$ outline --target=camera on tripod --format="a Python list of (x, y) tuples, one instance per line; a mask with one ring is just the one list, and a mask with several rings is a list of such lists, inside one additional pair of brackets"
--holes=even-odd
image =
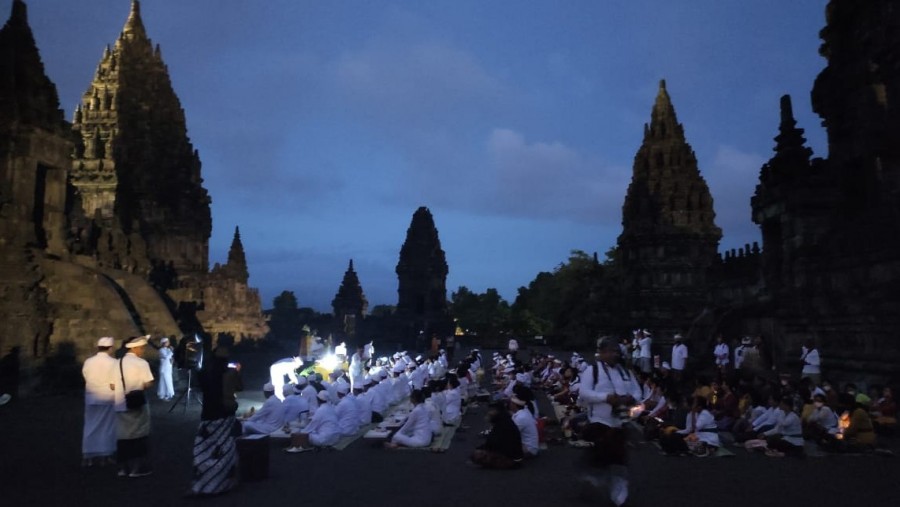
[(179, 343), (174, 356), (176, 366), (181, 369), (186, 369), (195, 371), (199, 371), (202, 369), (204, 357), (204, 345), (203, 340), (197, 333), (193, 337), (185, 336)]

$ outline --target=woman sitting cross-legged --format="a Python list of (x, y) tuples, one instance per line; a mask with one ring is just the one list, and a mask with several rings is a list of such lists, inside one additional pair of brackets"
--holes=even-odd
[(692, 408), (686, 419), (686, 428), (678, 430), (669, 431), (660, 436), (660, 445), (667, 454), (674, 455), (689, 453), (700, 457), (704, 457), (717, 450), (720, 445), (717, 425), (714, 417), (708, 410), (708, 400), (701, 396), (694, 396)]
[(804, 449), (801, 421), (797, 413), (793, 411), (793, 400), (789, 397), (784, 397), (780, 403), (781, 414), (774, 428), (761, 434), (760, 438), (766, 439), (766, 455), (772, 457), (783, 457), (787, 455), (802, 455)]
[(414, 406), (404, 424), (393, 436), (389, 442), (385, 442), (385, 447), (389, 448), (406, 447), (424, 447), (430, 445), (432, 438), (432, 433), (430, 416), (424, 402), (424, 396), (422, 390), (413, 390), (410, 396), (410, 401)]

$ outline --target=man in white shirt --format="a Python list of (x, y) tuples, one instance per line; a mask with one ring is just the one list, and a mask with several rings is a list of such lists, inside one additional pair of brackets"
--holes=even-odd
[(735, 348), (734, 353), (734, 367), (736, 371), (741, 371), (744, 359), (744, 354), (747, 348), (751, 346), (752, 339), (748, 336), (743, 337), (739, 346)]
[(292, 384), (296, 384), (298, 381), (296, 370), (304, 363), (300, 357), (296, 356), (295, 357), (285, 358), (277, 361), (270, 366), (270, 374), (271, 378), (270, 382), (274, 389), (275, 395), (280, 401), (284, 400), (283, 388), (285, 375), (287, 375)]
[(260, 434), (269, 434), (283, 427), (285, 423), (285, 412), (281, 399), (275, 396), (274, 387), (269, 383), (263, 386), (263, 390), (265, 401), (260, 409), (252, 413), (247, 419), (242, 422), (242, 429), (243, 435)]
[(814, 343), (813, 340), (807, 340), (805, 344), (802, 348), (801, 360), (803, 363), (801, 378), (810, 378), (814, 385), (818, 386), (821, 382), (821, 371), (820, 366), (821, 362), (819, 352)]
[[(599, 359), (596, 364), (581, 372), (581, 386), (579, 392), (579, 401), (586, 405), (590, 424), (583, 437), (595, 443), (592, 452), (596, 465), (605, 468), (604, 479), (608, 479), (610, 499), (619, 507), (628, 499), (626, 435), (622, 426), (630, 407), (636, 404), (641, 395), (641, 389), (634, 376), (618, 363), (618, 346), (613, 338), (605, 337), (598, 340), (597, 349)], [(603, 480), (593, 476), (584, 476), (585, 480), (595, 486), (600, 486)]]
[(652, 355), (651, 351), (652, 345), (652, 338), (650, 332), (646, 329), (642, 331), (642, 335), (638, 340), (640, 364), (639, 365), (641, 372), (648, 374), (652, 372)]
[(673, 337), (675, 342), (672, 349), (671, 365), (672, 369), (673, 379), (676, 383), (680, 384), (684, 377), (684, 372), (688, 356), (688, 351), (687, 347), (683, 342), (683, 337), (679, 334), (677, 334)]
[(351, 357), (349, 367), (350, 387), (353, 389), (361, 388), (364, 384), (364, 379), (365, 373), (364, 369), (365, 363), (371, 358), (366, 354), (367, 346), (365, 345), (359, 345), (354, 353)]
[(112, 357), (113, 337), (102, 337), (97, 342), (97, 354), (86, 359), (83, 366), (82, 373), (85, 383), (85, 410), (82, 446), (83, 466), (101, 465), (113, 462), (116, 449), (116, 415), (114, 409), (115, 395), (114, 384), (109, 381), (117, 371), (118, 362)]
[(154, 379), (147, 361), (142, 358), (147, 342), (147, 336), (132, 338), (126, 342), (127, 354), (119, 361), (118, 368), (113, 369), (109, 383), (115, 385), (115, 408), (117, 415), (117, 456), (120, 468), (118, 476), (141, 477), (152, 474), (147, 459), (149, 452), (150, 414), (146, 393), (144, 395), (145, 402), (141, 407), (127, 408), (125, 394), (135, 391), (146, 391), (152, 386)]
[(340, 437), (347, 437), (355, 435), (359, 429), (360, 417), (357, 404), (355, 398), (348, 397), (349, 391), (349, 385), (345, 383), (339, 383), (336, 387), (336, 393), (339, 400), (335, 408), (335, 412), (338, 422)]

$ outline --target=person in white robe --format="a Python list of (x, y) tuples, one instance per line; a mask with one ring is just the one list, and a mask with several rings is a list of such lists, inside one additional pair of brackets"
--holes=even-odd
[(317, 394), (320, 404), (308, 425), (302, 431), (291, 434), (291, 446), (285, 449), (286, 452), (293, 453), (307, 452), (315, 447), (323, 447), (335, 445), (340, 439), (341, 433), (336, 411), (327, 391), (323, 390)]
[(442, 412), (442, 424), (449, 426), (454, 426), (459, 424), (461, 420), (461, 407), (462, 397), (460, 391), (460, 382), (455, 376), (451, 376), (447, 381), (446, 388), (443, 392), (443, 403), (441, 408)]
[(367, 380), (364, 379), (362, 384), (353, 389), (349, 396), (354, 400), (357, 406), (357, 411), (359, 419), (358, 423), (360, 427), (366, 426), (372, 422), (372, 400), (370, 396), (366, 396), (366, 390)]
[(283, 388), (285, 382), (283, 377), (287, 376), (292, 384), (296, 384), (298, 381), (296, 370), (304, 363), (300, 357), (296, 357), (285, 358), (277, 361), (270, 366), (270, 382), (275, 391), (275, 395), (279, 400), (283, 401), (284, 397)]
[(417, 389), (410, 394), (410, 401), (413, 405), (413, 408), (409, 414), (407, 420), (403, 425), (393, 436), (390, 441), (385, 443), (385, 447), (390, 448), (396, 448), (401, 446), (408, 447), (424, 447), (430, 444), (432, 439), (432, 432), (429, 415), (424, 403), (423, 393)]
[(242, 431), (243, 435), (261, 434), (269, 434), (282, 428), (284, 424), (284, 409), (282, 400), (275, 395), (274, 387), (271, 383), (264, 385), (263, 390), (265, 401), (260, 409), (252, 412), (246, 419), (242, 421)]
[(115, 399), (114, 384), (109, 381), (117, 372), (118, 363), (112, 356), (114, 338), (104, 336), (97, 341), (97, 353), (85, 360), (82, 370), (82, 374), (85, 382), (85, 403), (82, 445), (83, 466), (102, 465), (114, 463), (114, 457), (116, 450), (116, 417), (114, 407)]
[(300, 375), (298, 378), (297, 387), (301, 389), (300, 396), (306, 401), (309, 411), (309, 417), (313, 416), (319, 404), (315, 387), (310, 384), (307, 377)]
[(349, 370), (350, 383), (351, 389), (364, 385), (364, 377), (365, 373), (364, 369), (366, 362), (371, 358), (366, 353), (367, 349), (367, 345), (360, 345), (350, 359)]
[(304, 419), (309, 419), (309, 405), (307, 399), (302, 396), (303, 387), (297, 385), (292, 386), (285, 386), (285, 399), (283, 403), (284, 415), (284, 425), (289, 427), (299, 429)]
[(534, 416), (527, 407), (527, 402), (514, 396), (510, 400), (509, 406), (512, 413), (512, 419), (519, 430), (523, 448), (523, 454), (527, 457), (533, 457), (538, 455), (539, 451), (539, 438), (537, 422)]
[(338, 384), (336, 390), (338, 402), (335, 408), (335, 412), (338, 420), (339, 432), (342, 437), (347, 437), (355, 435), (359, 429), (359, 422), (360, 418), (358, 408), (355, 399), (349, 396), (349, 385), (343, 382)]
[(174, 397), (173, 376), (174, 353), (172, 347), (168, 338), (164, 337), (160, 340), (159, 359), (159, 373), (160, 379), (157, 393), (159, 398), (166, 401), (170, 400)]

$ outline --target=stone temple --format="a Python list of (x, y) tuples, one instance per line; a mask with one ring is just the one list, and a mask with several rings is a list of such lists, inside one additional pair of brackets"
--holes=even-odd
[(368, 308), (368, 303), (351, 259), (340, 286), (332, 302), (333, 313), (335, 322), (335, 328), (339, 331), (340, 337), (355, 341), (358, 335), (359, 328), (362, 324)]
[(124, 28), (113, 46), (105, 48), (95, 74), (75, 111), (72, 124), (65, 122), (54, 83), (47, 77), (28, 22), (25, 2), (14, 0), (10, 18), (0, 32), (0, 330), (0, 354), (19, 346), (26, 367), (37, 365), (67, 342), (79, 358), (91, 352), (98, 336), (110, 335), (120, 339), (140, 334), (169, 335), (197, 332), (232, 334), (235, 338), (263, 336), (267, 331), (258, 293), (247, 286), (249, 273), (237, 230), (227, 264), (208, 270), (208, 243), (212, 227), (209, 196), (202, 184), (200, 160), (187, 135), (186, 121), (158, 47), (153, 46), (143, 25), (138, 1), (133, 2)]
[(831, 0), (827, 7), (820, 52), (829, 62), (813, 84), (812, 103), (827, 131), (829, 154), (815, 159), (794, 119), (790, 96), (781, 97), (779, 125), (772, 158), (761, 168), (759, 182), (752, 200), (752, 221), (760, 226), (763, 242), (717, 255), (721, 232), (714, 222), (713, 203), (662, 82), (642, 145), (635, 158), (633, 178), (623, 207), (623, 231), (618, 240), (618, 255), (625, 282), (616, 300), (609, 300), (611, 332), (640, 324), (662, 330), (667, 334), (685, 331), (696, 350), (711, 350), (712, 336), (721, 331), (727, 336), (761, 335), (773, 346), (774, 360), (783, 367), (798, 363), (801, 343), (812, 338), (822, 351), (825, 367), (834, 378), (863, 371), (880, 380), (900, 375), (900, 142), (900, 36), (900, 11), (891, 0)]
[(448, 307), (446, 291), (446, 280), (449, 270), (432, 214), (427, 207), (419, 207), (414, 214), (405, 241), (402, 246), (396, 271), (399, 283), (396, 316), (402, 326), (404, 338), (416, 337), (421, 340), (429, 340), (433, 334), (442, 337), (449, 335), (453, 329)]

